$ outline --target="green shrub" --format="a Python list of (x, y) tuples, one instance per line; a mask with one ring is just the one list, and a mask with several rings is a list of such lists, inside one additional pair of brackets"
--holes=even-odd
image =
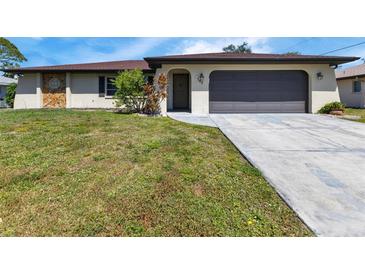
[(324, 114), (328, 114), (332, 111), (344, 111), (345, 109), (345, 105), (343, 103), (339, 102), (332, 102), (324, 105), (318, 112), (319, 113)]
[(7, 90), (5, 96), (5, 100), (9, 107), (13, 108), (14, 104), (14, 102), (16, 91), (17, 84), (15, 83), (11, 83), (7, 88)]
[(114, 96), (116, 106), (119, 108), (123, 108), (130, 112), (142, 112), (145, 105), (146, 99), (143, 88), (145, 84), (145, 81), (142, 70), (138, 69), (128, 70), (119, 73), (114, 83), (117, 90)]

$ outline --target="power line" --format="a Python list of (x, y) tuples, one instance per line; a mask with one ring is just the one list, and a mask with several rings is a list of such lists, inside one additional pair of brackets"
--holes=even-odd
[(283, 52), (288, 50), (292, 48), (294, 48), (301, 44), (309, 41), (315, 38), (306, 38), (302, 40), (301, 40), (298, 42), (289, 47), (288, 47), (281, 51)]
[(359, 43), (348, 46), (334, 50), (330, 51), (320, 54), (321, 55), (325, 55), (329, 53), (331, 53), (342, 50), (350, 48), (363, 44), (365, 44), (365, 40), (364, 42)]

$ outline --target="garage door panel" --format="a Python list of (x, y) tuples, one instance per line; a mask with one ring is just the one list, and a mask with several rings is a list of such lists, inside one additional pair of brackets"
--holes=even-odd
[(258, 103), (257, 104), (257, 111), (260, 112), (282, 112), (281, 104), (278, 102), (260, 102)]
[[(257, 89), (257, 85), (258, 85), (257, 81), (253, 81), (249, 80), (251, 81), (245, 81), (245, 84), (244, 89), (247, 90), (255, 90)], [(236, 81), (232, 83), (231, 82), (231, 86), (236, 89), (236, 88), (239, 89), (243, 89), (242, 81)]]
[(214, 113), (237, 113), (241, 112), (250, 113), (255, 113), (259, 112), (264, 113), (301, 113), (305, 112), (306, 105), (304, 101), (298, 102), (243, 102), (227, 101), (225, 102), (210, 102), (210, 109), (215, 109)]
[(306, 112), (308, 92), (308, 81), (306, 73), (302, 71), (215, 71), (211, 73), (209, 90), (210, 112), (232, 113), (247, 112)]
[(257, 112), (266, 112), (283, 113), (288, 112), (292, 113), (293, 112), (300, 113), (305, 112), (305, 102), (259, 102), (261, 103), (257, 103)]
[(256, 112), (257, 108), (257, 107), (255, 103), (253, 104), (249, 102), (239, 102), (231, 101), (227, 101), (225, 102), (210, 102), (210, 109), (214, 109), (216, 114), (217, 113), (235, 113), (239, 112), (243, 109), (247, 112)]
[(282, 105), (282, 111), (280, 112), (289, 112), (298, 113), (302, 113), (306, 112), (306, 103), (305, 101), (301, 101), (295, 102), (297, 101), (292, 101), (290, 102), (284, 102), (280, 105)]

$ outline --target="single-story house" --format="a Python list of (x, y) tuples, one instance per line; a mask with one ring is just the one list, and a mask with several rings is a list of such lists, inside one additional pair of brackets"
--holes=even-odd
[(0, 108), (4, 108), (8, 107), (5, 101), (5, 96), (7, 91), (7, 87), (11, 84), (13, 83), (17, 83), (17, 80), (15, 79), (2, 76), (0, 76)]
[(77, 108), (110, 108), (114, 107), (112, 98), (115, 91), (112, 81), (119, 71), (138, 68), (143, 70), (148, 80), (156, 79), (163, 72), (168, 78), (168, 95), (161, 105), (162, 114), (168, 111), (189, 111), (197, 114), (220, 113), (259, 112), (286, 112), (311, 113), (315, 112), (326, 103), (339, 100), (339, 96), (334, 69), (340, 64), (357, 60), (358, 57), (304, 55), (265, 54), (245, 53), (207, 53), (205, 54), (175, 55), (155, 57), (148, 57), (141, 60), (65, 65), (19, 68), (6, 70), (21, 74), (15, 100), (15, 108), (33, 108), (54, 107)]
[(342, 70), (336, 71), (336, 75), (337, 83), (339, 91), (340, 99), (346, 106), (350, 107), (361, 108), (365, 108), (365, 64), (350, 67)]

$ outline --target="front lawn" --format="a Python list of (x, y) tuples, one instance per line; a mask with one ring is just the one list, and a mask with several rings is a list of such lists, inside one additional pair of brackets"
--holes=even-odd
[(312, 234), (262, 177), (260, 173), (248, 163), (218, 129), (191, 125), (164, 118), (154, 118), (116, 114), (104, 111), (28, 110), (24, 111), (0, 111), (0, 235), (7, 236), (303, 236)]
[(345, 114), (347, 115), (351, 115), (360, 116), (361, 118), (362, 119), (356, 120), (356, 121), (365, 123), (365, 109), (351, 108), (346, 108), (345, 110)]

